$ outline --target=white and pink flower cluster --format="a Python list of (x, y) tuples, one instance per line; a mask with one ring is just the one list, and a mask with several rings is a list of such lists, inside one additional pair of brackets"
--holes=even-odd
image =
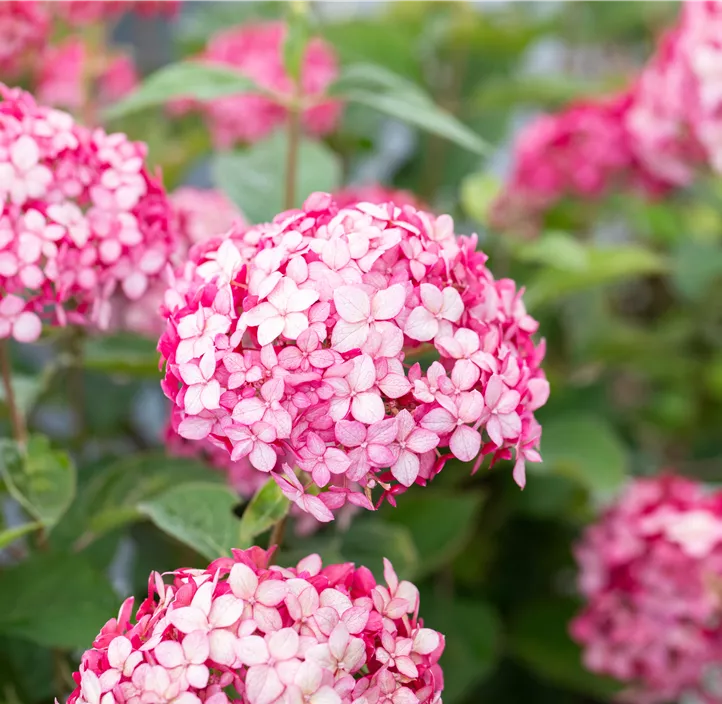
[(598, 522), (587, 529), (575, 552), (581, 570), (579, 584), (587, 604), (571, 624), (571, 635), (584, 646), (584, 663), (590, 670), (612, 676), (630, 685), (629, 700), (642, 704), (659, 704), (692, 695), (695, 702), (720, 702), (719, 671), (722, 655), (722, 493), (707, 491), (697, 482), (672, 475), (664, 475), (655, 478), (635, 480), (620, 499)]
[[(173, 104), (174, 110), (182, 112), (195, 106), (206, 115), (214, 142), (217, 147), (228, 147), (240, 142), (256, 142), (269, 135), (287, 120), (287, 104), (294, 94), (293, 82), (286, 72), (283, 60), (283, 48), (287, 27), (283, 22), (249, 23), (213, 35), (199, 59), (205, 62), (230, 67), (252, 80), (272, 96), (248, 93), (229, 96), (195, 105), (193, 101), (182, 100)], [(332, 47), (319, 38), (314, 38), (307, 45), (302, 64), (298, 97), (306, 104), (302, 114), (302, 123), (305, 130), (311, 135), (324, 135), (335, 130), (343, 108), (341, 102), (324, 97), (326, 90), (337, 77), (338, 67), (337, 59)]]
[[(434, 216), (414, 208), (362, 203), (340, 209), (329, 194), (311, 195), (301, 209), (279, 214), (272, 223), (229, 232), (226, 237), (197, 245), (166, 295), (168, 326), (158, 345), (165, 363), (164, 391), (173, 402), (173, 425), (181, 436), (193, 440), (208, 439), (261, 472), (271, 473), (289, 498), (322, 521), (347, 502), (372, 509), (371, 491), (379, 485), (389, 501), (415, 483), (425, 484), (450, 460), (515, 459), (514, 479), (523, 487), (525, 461), (540, 461), (537, 450), (541, 429), (533, 414), (547, 400), (549, 387), (540, 365), (545, 349), (531, 340), (539, 325), (526, 312), (513, 280), (494, 280), (474, 237), (456, 237), (450, 216)], [(290, 467), (300, 470), (301, 481)]]
[(124, 602), (117, 618), (108, 622), (83, 657), (68, 704), (108, 704), (134, 702), (153, 704), (383, 704), (440, 704), (444, 678), (437, 662), (444, 648), (444, 637), (419, 620), (419, 592), (412, 583), (399, 580), (388, 560), (384, 570), (386, 585), (377, 584), (369, 570), (349, 563), (323, 567), (318, 555), (309, 556), (292, 569), (268, 565), (270, 553), (253, 547), (246, 551), (233, 550), (233, 558), (218, 558), (206, 570), (182, 569), (172, 573), (172, 584), (165, 584), (158, 572), (150, 576), (148, 597), (139, 607), (134, 625), (131, 621), (133, 597)]
[(34, 341), (40, 335), (42, 321), (52, 325), (76, 324), (107, 327), (114, 297), (139, 299), (166, 266), (174, 244), (170, 206), (160, 181), (150, 176), (144, 165), (146, 146), (128, 141), (124, 134), (106, 134), (102, 129), (89, 130), (76, 123), (69, 114), (38, 105), (28, 93), (0, 85), (0, 201), (3, 205), (0, 220), (0, 288), (4, 292), (0, 307), (0, 337), (13, 337), (22, 342)]
[(558, 114), (543, 116), (524, 129), (515, 146), (513, 171), (506, 188), (493, 209), (492, 218), (498, 226), (506, 227), (538, 217), (564, 197), (598, 198), (617, 188), (633, 188), (651, 196), (688, 185), (701, 171), (709, 169), (722, 174), (722, 2), (718, 0), (686, 0), (678, 25), (663, 37), (655, 55), (630, 88), (613, 97), (579, 103)]

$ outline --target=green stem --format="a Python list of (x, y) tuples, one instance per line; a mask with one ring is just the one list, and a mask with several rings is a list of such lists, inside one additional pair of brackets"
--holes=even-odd
[(288, 139), (286, 159), (284, 206), (285, 209), (290, 209), (294, 207), (296, 195), (296, 183), (298, 160), (301, 132), (301, 114), (299, 105), (299, 101), (295, 99), (292, 106), (289, 107), (288, 114)]
[(7, 340), (0, 340), (0, 369), (12, 426), (14, 439), (22, 446), (26, 445), (27, 437), (27, 430), (24, 418), (22, 413), (18, 407), (14, 391), (9, 351)]
[(84, 344), (85, 334), (82, 328), (73, 328), (70, 332), (67, 342), (67, 349), (70, 365), (68, 377), (68, 393), (78, 425), (77, 436), (77, 443), (82, 444), (86, 437), (86, 416), (84, 366)]
[(287, 515), (277, 523), (273, 527), (269, 541), (269, 548), (276, 546), (279, 550), (283, 541), (287, 519)]

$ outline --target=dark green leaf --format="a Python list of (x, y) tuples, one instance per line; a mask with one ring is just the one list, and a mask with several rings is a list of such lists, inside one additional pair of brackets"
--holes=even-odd
[(149, 107), (165, 104), (171, 100), (179, 98), (191, 98), (203, 101), (243, 93), (253, 92), (258, 93), (262, 90), (250, 79), (227, 67), (194, 61), (184, 61), (166, 66), (152, 74), (132, 93), (106, 111), (105, 115), (106, 119), (113, 119), (130, 114)]
[(618, 685), (610, 680), (599, 677), (585, 670), (582, 665), (580, 648), (570, 639), (567, 631), (568, 625), (575, 613), (575, 603), (569, 600), (549, 600), (532, 602), (519, 610), (514, 616), (509, 635), (509, 643), (512, 653), (540, 676), (557, 684), (581, 693), (603, 698), (605, 701), (619, 689)]
[(706, 243), (684, 238), (677, 248), (673, 258), (672, 281), (679, 292), (689, 300), (698, 301), (702, 298), (711, 284), (717, 279), (722, 278), (722, 245), (713, 243)]
[(444, 672), (444, 701), (450, 704), (463, 701), (471, 689), (491, 673), (498, 658), (500, 626), (498, 617), (491, 606), (481, 601), (472, 601), (465, 599), (440, 597), (429, 593), (422, 593), (421, 602), (421, 612), (426, 626), (436, 629), (445, 635), (446, 641), (445, 649), (440, 662)]
[(285, 517), (290, 507), (290, 502), (283, 494), (274, 479), (269, 479), (255, 494), (243, 513), (240, 524), (240, 547), (251, 547), (254, 538), (270, 529)]
[[(250, 148), (216, 156), (213, 163), (214, 181), (239, 207), (249, 220), (256, 223), (270, 221), (276, 214), (284, 209), (284, 181), (287, 153), (287, 134), (277, 131), (268, 139), (255, 144)], [(339, 187), (341, 180), (341, 167), (338, 157), (322, 143), (302, 138), (299, 147), (296, 187), (296, 205), (300, 206), (306, 197), (315, 191), (332, 192)]]
[(628, 462), (627, 450), (614, 430), (603, 418), (590, 414), (578, 414), (554, 418), (544, 423), (542, 438), (542, 454), (544, 461), (540, 471), (550, 471), (571, 477), (597, 496), (606, 497), (614, 493), (625, 480)]
[(423, 90), (409, 81), (380, 66), (363, 64), (358, 64), (345, 68), (339, 79), (332, 87), (331, 92), (346, 100), (364, 105), (423, 130), (447, 139), (472, 152), (482, 155), (488, 154), (489, 147), (480, 137), (451, 114), (435, 104)]
[(455, 494), (441, 494), (437, 492), (432, 496), (418, 493), (404, 497), (399, 503), (397, 508), (387, 511), (386, 516), (391, 523), (407, 526), (418, 552), (422, 556), (417, 573), (432, 571), (441, 565), (450, 562), (464, 546), (475, 528), (475, 516), (480, 508), (482, 496), (477, 493)]
[(138, 336), (125, 333), (119, 333), (113, 335), (89, 338), (85, 343), (83, 355), (83, 363), (86, 368), (110, 374), (122, 374), (137, 377), (160, 378), (159, 363), (160, 356), (157, 350), (157, 341)]
[(4, 606), (0, 613), (0, 633), (25, 639), (47, 647), (70, 648), (87, 648), (106, 621), (117, 613), (119, 601), (107, 579), (93, 568), (80, 554), (38, 554), (19, 566), (6, 569), (0, 578), (0, 600)]
[[(0, 642), (0, 697), (8, 694), (8, 687), (13, 687), (21, 702), (29, 702), (52, 701), (54, 694), (52, 651), (22, 639), (1, 637)], [(6, 704), (18, 703), (8, 696)]]
[(237, 495), (227, 487), (215, 484), (197, 482), (177, 486), (152, 499), (140, 503), (138, 507), (141, 512), (148, 517), (163, 531), (194, 549), (210, 560), (230, 554), (230, 549), (237, 546), (238, 523), (232, 511), (239, 501)]
[(3, 441), (0, 469), (8, 490), (33, 518), (40, 522), (48, 530), (52, 529), (71, 504), (76, 490), (76, 478), (74, 465), (66, 453), (52, 449), (47, 438), (43, 436), (34, 435), (29, 438), (25, 448), (20, 448), (11, 441)]

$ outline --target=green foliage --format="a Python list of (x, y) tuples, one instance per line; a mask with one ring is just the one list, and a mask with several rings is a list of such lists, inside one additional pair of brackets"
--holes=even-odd
[(233, 510), (239, 501), (237, 495), (226, 487), (212, 483), (193, 482), (175, 486), (159, 495), (139, 503), (138, 510), (149, 517), (158, 527), (169, 535), (192, 548), (210, 560), (223, 555), (230, 555), (231, 548), (237, 546), (237, 520), (234, 515)]
[[(251, 222), (267, 222), (284, 209), (284, 178), (289, 140), (284, 132), (276, 132), (270, 137), (246, 149), (216, 155), (213, 164), (214, 181), (242, 211)], [(300, 140), (296, 185), (296, 206), (300, 206), (308, 195), (316, 191), (334, 191), (341, 183), (341, 167), (338, 157), (321, 142), (304, 138)]]
[(83, 364), (88, 369), (118, 375), (124, 375), (142, 378), (158, 379), (160, 375), (159, 368), (159, 355), (156, 349), (157, 341), (125, 333), (119, 333), (114, 335), (92, 338), (84, 345)]
[(273, 479), (269, 479), (255, 494), (245, 509), (241, 518), (238, 547), (250, 547), (253, 543), (253, 539), (264, 533), (285, 518), (290, 508), (290, 503), (282, 493), (278, 485)]

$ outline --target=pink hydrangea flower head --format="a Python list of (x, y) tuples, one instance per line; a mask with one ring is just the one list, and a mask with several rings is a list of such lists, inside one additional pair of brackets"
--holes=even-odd
[[(283, 44), (287, 27), (279, 21), (244, 25), (220, 32), (211, 38), (200, 60), (232, 67), (267, 91), (279, 96), (278, 100), (259, 94), (242, 94), (216, 99), (200, 106), (207, 116), (214, 141), (219, 147), (227, 147), (238, 142), (254, 142), (264, 138), (285, 122), (287, 113), (283, 102), (292, 96), (293, 86), (283, 64)], [(308, 43), (303, 60), (300, 82), (300, 94), (309, 104), (302, 116), (303, 125), (308, 134), (323, 135), (333, 131), (341, 115), (341, 103), (324, 98), (325, 91), (338, 74), (337, 60), (333, 48), (317, 37)]]
[[(29, 342), (26, 325), (17, 326), (32, 317), (51, 325), (76, 324), (107, 328), (114, 300), (141, 298), (152, 282), (160, 277), (175, 246), (170, 206), (159, 180), (151, 176), (144, 167), (145, 144), (129, 142), (123, 134), (108, 135), (100, 129), (91, 131), (76, 123), (70, 115), (38, 105), (28, 93), (0, 85), (0, 202), (4, 203), (0, 223), (0, 285), (4, 292), (24, 301), (23, 310), (13, 312), (17, 317), (9, 329), (16, 338)], [(35, 322), (31, 328), (39, 334), (39, 327)]]
[(722, 494), (710, 492), (696, 482), (669, 474), (653, 478), (633, 480), (621, 497), (598, 521), (587, 529), (575, 552), (580, 569), (579, 586), (586, 603), (571, 625), (571, 634), (583, 647), (585, 664), (590, 670), (612, 676), (629, 685), (630, 701), (650, 704), (677, 701), (691, 694), (695, 701), (718, 701), (707, 688), (722, 656), (722, 628), (720, 624), (722, 564)]
[(352, 186), (348, 186), (334, 193), (334, 199), (340, 208), (362, 202), (367, 202), (376, 204), (393, 203), (400, 208), (409, 205), (419, 210), (430, 211), (429, 207), (425, 204), (413, 193), (409, 191), (390, 188), (375, 183)]
[[(523, 486), (525, 461), (538, 461), (539, 427), (532, 414), (545, 402), (550, 389), (540, 366), (544, 348), (531, 340), (539, 325), (528, 315), (513, 281), (493, 279), (475, 237), (455, 237), (452, 219), (397, 205), (362, 203), (340, 209), (329, 194), (313, 194), (300, 209), (279, 214), (271, 224), (235, 229), (206, 246), (197, 245), (166, 297), (167, 328), (158, 345), (166, 364), (163, 388), (173, 404), (173, 427), (184, 439), (212, 442), (238, 460), (245, 457), (257, 471), (271, 475), (299, 507), (325, 517), (319, 501), (332, 511), (348, 503), (372, 509), (374, 490), (381, 488), (380, 500), (394, 498), (415, 483), (426, 484), (450, 457), (480, 463), (484, 457), (516, 460), (515, 480)], [(435, 360), (424, 370), (415, 359)]]
[(53, 0), (49, 4), (56, 16), (60, 18), (74, 28), (105, 21), (114, 20), (127, 12), (134, 11), (145, 17), (159, 16), (166, 17), (174, 17), (178, 12), (181, 4), (179, 0)]
[[(385, 584), (378, 585), (368, 569), (348, 563), (324, 567), (318, 554), (308, 556), (292, 569), (268, 565), (270, 552), (253, 548), (213, 561), (206, 570), (178, 569), (168, 585), (157, 572), (150, 575), (148, 598), (144, 600), (131, 621), (133, 598), (124, 603), (117, 618), (108, 622), (83, 657), (68, 704), (123, 704), (128, 701), (166, 704), (374, 704), (385, 702), (440, 704), (444, 678), (438, 663), (445, 645), (443, 635), (425, 626), (419, 616), (419, 592), (411, 582), (399, 581), (390, 563), (385, 560)], [(237, 695), (232, 701), (226, 693), (231, 688)]]

